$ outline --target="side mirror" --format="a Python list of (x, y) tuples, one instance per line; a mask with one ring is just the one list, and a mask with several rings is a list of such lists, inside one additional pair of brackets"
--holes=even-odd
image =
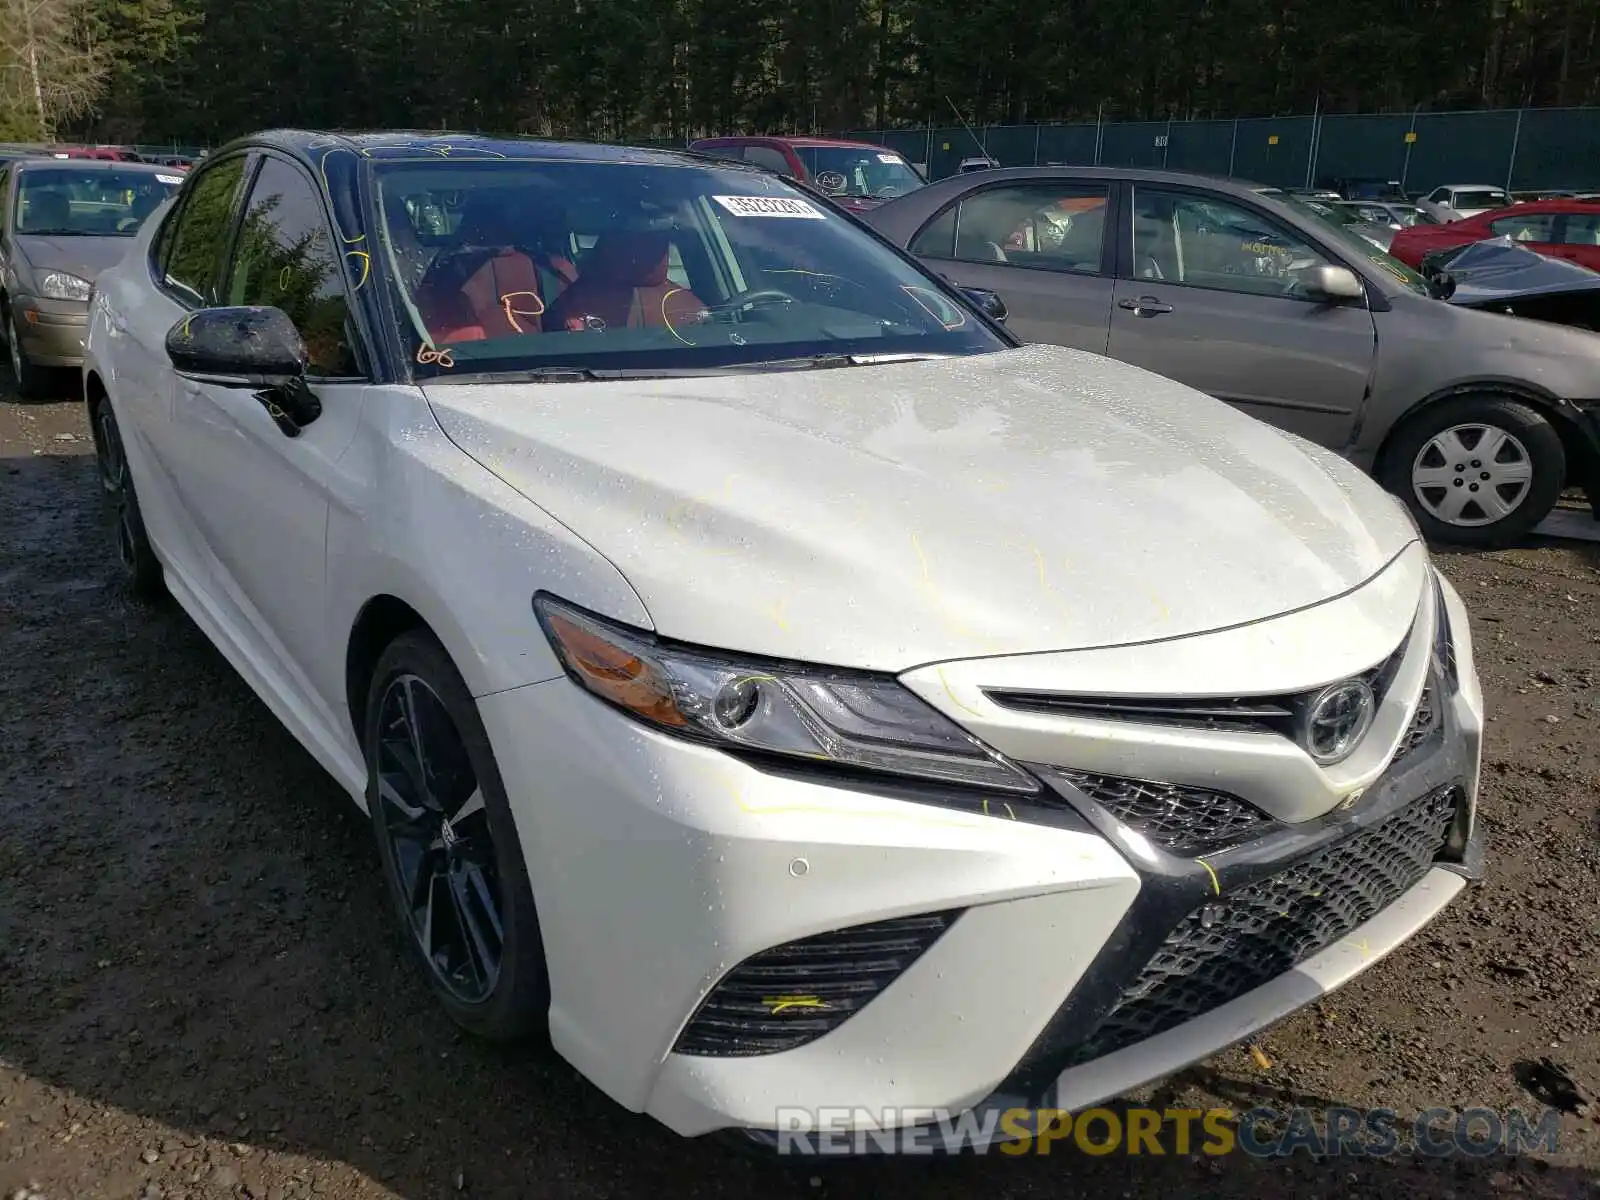
[(224, 307), (199, 310), (174, 324), (165, 338), (166, 353), (179, 375), (224, 386), (257, 387), (280, 385), (288, 379), (304, 376), (308, 355), (298, 332), (284, 311), (269, 307)]
[(1334, 265), (1323, 265), (1309, 269), (1303, 273), (1300, 280), (1301, 293), (1312, 299), (1332, 303), (1342, 303), (1363, 299), (1365, 292), (1360, 278), (1350, 268)]
[(962, 291), (986, 316), (999, 323), (1004, 323), (1008, 315), (1007, 307), (999, 295), (991, 290), (965, 286)]
[(271, 307), (219, 307), (199, 310), (179, 320), (169, 330), (165, 340), (166, 353), (176, 373), (195, 382), (228, 388), (255, 389), (255, 397), (287, 436), (298, 436), (301, 429), (321, 415), (322, 405), (308, 387), (305, 376), (308, 359), (306, 348), (292, 321), (282, 310)]

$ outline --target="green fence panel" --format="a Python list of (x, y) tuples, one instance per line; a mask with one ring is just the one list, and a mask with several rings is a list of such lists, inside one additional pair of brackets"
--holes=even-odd
[(1406, 171), (1406, 133), (1411, 127), (1411, 114), (1337, 115), (1321, 118), (1316, 137), (1313, 183), (1317, 186), (1332, 186), (1334, 179), (1375, 177), (1399, 182)]
[(1040, 128), (1037, 148), (1040, 165), (1088, 165), (1094, 163), (1098, 136), (1098, 126), (1093, 123), (1047, 125)]
[(1261, 184), (1282, 187), (1305, 187), (1316, 120), (1310, 116), (1299, 117), (1242, 119), (1238, 121), (1230, 174), (1237, 178)]
[(1444, 184), (1506, 184), (1511, 158), (1511, 149), (1516, 133), (1517, 112), (1513, 110), (1474, 112), (1422, 113), (1415, 118), (1417, 139), (1412, 146), (1402, 185), (1411, 193), (1426, 193)]
[(1101, 142), (1100, 165), (1114, 167), (1161, 168), (1167, 156), (1172, 124), (1166, 121), (1109, 122), (1104, 126)]
[(1516, 140), (1515, 161), (1511, 171), (1512, 187), (1516, 189), (1562, 188), (1583, 191), (1600, 190), (1600, 109), (1526, 109)]
[(960, 126), (952, 127), (936, 127), (932, 132), (932, 150), (928, 164), (930, 180), (937, 180), (957, 173), (962, 158), (983, 156), (988, 151), (982, 143), (982, 131), (978, 129), (969, 130)]
[(1210, 120), (1175, 123), (1170, 136), (1164, 166), (1169, 169), (1224, 176), (1228, 174), (1235, 147), (1236, 122), (1229, 120)]
[(988, 126), (979, 133), (988, 154), (1003, 166), (1027, 166), (1036, 165), (1036, 152), (1043, 128), (1037, 125), (1021, 126)]

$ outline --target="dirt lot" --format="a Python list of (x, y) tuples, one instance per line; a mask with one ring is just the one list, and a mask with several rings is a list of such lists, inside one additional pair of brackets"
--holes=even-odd
[[(175, 606), (142, 609), (120, 596), (79, 404), (21, 405), (0, 397), (0, 1193), (0, 1197), (340, 1197), (876, 1197), (910, 1189), (920, 1197), (1354, 1197), (1600, 1196), (1600, 1126), (1592, 1116), (1566, 1116), (1554, 1158), (1331, 1160), (1052, 1157), (858, 1162), (816, 1167), (751, 1158), (680, 1139), (614, 1106), (558, 1060), (488, 1049), (457, 1037), (399, 955), (390, 930), (370, 839), (358, 814)], [(1595, 788), (1600, 769), (1600, 546), (1573, 543), (1440, 559), (1469, 602), (1491, 714), (1483, 817), (1490, 836), (1490, 878), (1415, 942), (1334, 997), (1265, 1035), (1263, 1060), (1235, 1050), (1157, 1091), (1166, 1104), (1390, 1107), (1408, 1117), (1433, 1105), (1544, 1108), (1518, 1084), (1516, 1063), (1550, 1056), (1591, 1094), (1600, 1087), (1600, 835)]]

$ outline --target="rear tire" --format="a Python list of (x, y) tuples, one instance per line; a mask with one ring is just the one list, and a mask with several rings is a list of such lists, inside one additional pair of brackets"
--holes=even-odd
[(1407, 420), (1394, 434), (1384, 454), (1381, 483), (1409, 506), (1425, 536), (1432, 541), (1482, 548), (1502, 547), (1519, 541), (1548, 515), (1560, 496), (1567, 467), (1562, 438), (1546, 416), (1528, 403), (1502, 395), (1465, 396), (1430, 405)]
[(445, 650), (429, 632), (414, 629), (397, 637), (381, 654), (368, 691), (363, 736), (368, 768), (367, 801), (388, 891), (408, 950), (452, 1020), (470, 1033), (498, 1042), (548, 1036), (549, 986), (539, 923), (515, 825), (489, 741), (473, 698)]

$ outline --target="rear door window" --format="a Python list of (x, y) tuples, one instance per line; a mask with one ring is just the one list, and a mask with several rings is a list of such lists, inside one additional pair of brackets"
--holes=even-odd
[(1502, 217), (1489, 223), (1490, 232), (1497, 237), (1507, 237), (1520, 242), (1548, 243), (1555, 240), (1554, 227), (1556, 218), (1554, 214), (1542, 213)]
[(1061, 182), (1015, 184), (986, 188), (971, 194), (926, 226), (910, 244), (913, 254), (976, 263), (999, 264), (1076, 273), (1098, 274), (1102, 269), (1109, 187), (1100, 183)]

